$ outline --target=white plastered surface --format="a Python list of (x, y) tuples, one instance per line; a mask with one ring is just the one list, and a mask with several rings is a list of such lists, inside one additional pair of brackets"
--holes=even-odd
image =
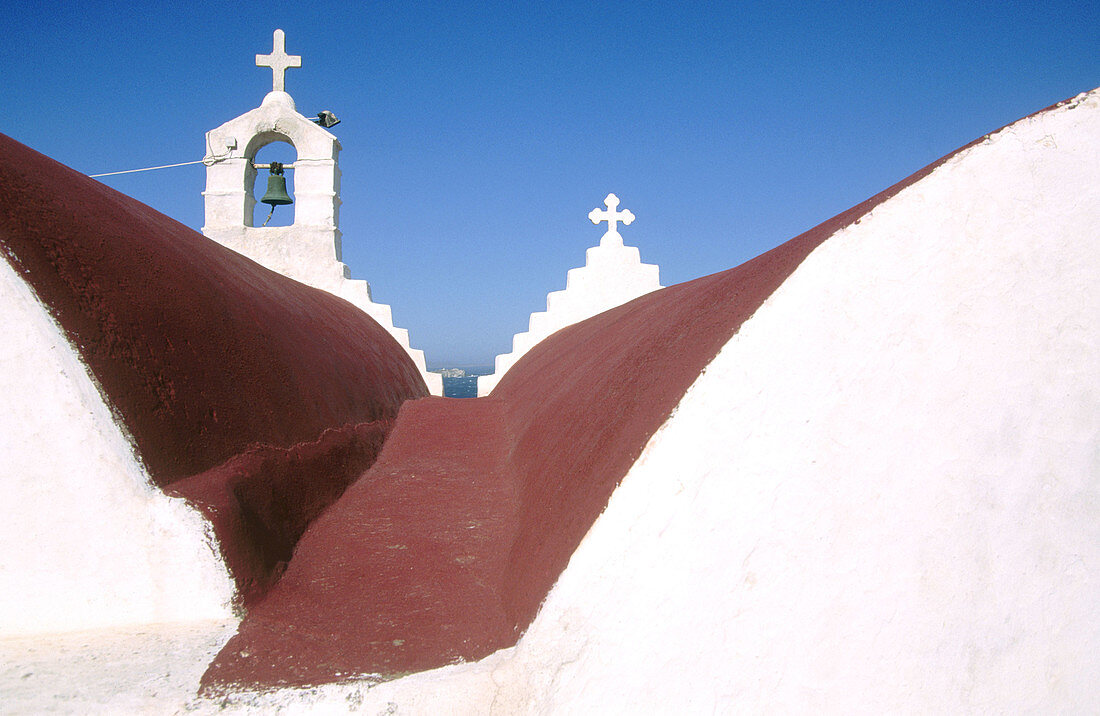
[(0, 636), (90, 629), (143, 623), (232, 618), (233, 584), (216, 550), (208, 522), (182, 500), (167, 497), (152, 484), (77, 353), (29, 287), (5, 260), (0, 260), (0, 402), (4, 407), (0, 442)]

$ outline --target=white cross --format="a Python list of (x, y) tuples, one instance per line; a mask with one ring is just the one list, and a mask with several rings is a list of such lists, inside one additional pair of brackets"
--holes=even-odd
[(614, 194), (610, 192), (605, 199), (604, 203), (608, 209), (604, 210), (597, 208), (592, 210), (588, 216), (592, 223), (597, 225), (604, 221), (608, 222), (608, 229), (607, 234), (618, 234), (617, 228), (617, 224), (620, 220), (625, 225), (629, 225), (636, 217), (628, 210), (624, 210), (620, 212), (616, 210), (620, 202), (619, 198)]
[(282, 29), (275, 29), (273, 39), (273, 52), (265, 55), (256, 54), (256, 66), (261, 67), (270, 67), (273, 72), (273, 91), (285, 91), (285, 71), (289, 68), (301, 68), (301, 56), (287, 55), (285, 51), (285, 35)]

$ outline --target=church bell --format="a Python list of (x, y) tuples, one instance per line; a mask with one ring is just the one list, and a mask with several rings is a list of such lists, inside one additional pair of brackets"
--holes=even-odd
[(292, 204), (293, 200), (287, 192), (286, 179), (283, 173), (283, 165), (277, 162), (271, 162), (267, 190), (260, 202), (271, 205), (273, 210), (275, 206)]

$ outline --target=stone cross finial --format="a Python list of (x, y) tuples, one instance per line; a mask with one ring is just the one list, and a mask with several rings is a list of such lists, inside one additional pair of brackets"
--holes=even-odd
[(598, 224), (604, 221), (608, 222), (608, 229), (607, 234), (618, 234), (617, 228), (617, 224), (620, 220), (624, 225), (628, 225), (636, 218), (629, 210), (617, 211), (620, 200), (615, 194), (609, 193), (604, 201), (607, 209), (603, 210), (598, 208), (592, 210), (588, 215), (593, 224)]
[(285, 71), (289, 68), (301, 68), (301, 56), (287, 55), (285, 51), (285, 35), (283, 30), (275, 29), (273, 39), (273, 52), (265, 55), (257, 54), (255, 59), (257, 67), (270, 67), (273, 72), (273, 91), (285, 91)]

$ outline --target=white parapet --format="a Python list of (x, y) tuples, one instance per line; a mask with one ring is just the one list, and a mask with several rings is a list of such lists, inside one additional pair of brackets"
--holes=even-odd
[(624, 245), (622, 237), (617, 230), (617, 223), (629, 224), (636, 218), (629, 210), (617, 211), (619, 200), (613, 193), (605, 198), (606, 210), (593, 209), (589, 216), (593, 223), (608, 222), (609, 227), (598, 245), (587, 250), (585, 266), (568, 270), (565, 290), (550, 292), (547, 297), (547, 311), (531, 313), (528, 331), (514, 335), (512, 352), (496, 356), (494, 374), (478, 377), (478, 396), (488, 395), (507, 371), (529, 350), (556, 331), (660, 288), (658, 265), (641, 263), (639, 248)]

